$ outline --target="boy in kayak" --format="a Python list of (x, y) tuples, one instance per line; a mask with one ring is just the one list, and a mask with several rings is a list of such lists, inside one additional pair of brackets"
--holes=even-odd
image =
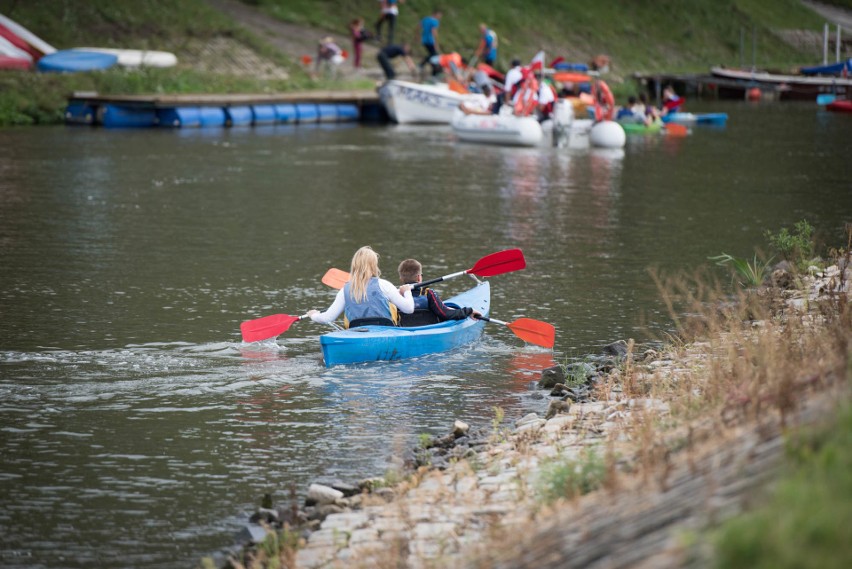
[(357, 250), (351, 262), (351, 278), (337, 294), (331, 306), (324, 312), (310, 310), (307, 314), (315, 323), (331, 323), (344, 313), (346, 328), (371, 325), (392, 326), (398, 325), (398, 313), (409, 314), (414, 313), (415, 305), (409, 284), (398, 288), (387, 280), (379, 278), (381, 274), (378, 265), (378, 254), (368, 245)]
[[(401, 315), (400, 326), (421, 326), (449, 320), (462, 320), (470, 316), (478, 317), (482, 314), (469, 307), (453, 308), (444, 304), (436, 292), (429, 288), (424, 287), (412, 290), (415, 309), (413, 313)], [(422, 264), (414, 259), (406, 259), (399, 264), (398, 271), (400, 279), (404, 286), (410, 286), (422, 281)]]

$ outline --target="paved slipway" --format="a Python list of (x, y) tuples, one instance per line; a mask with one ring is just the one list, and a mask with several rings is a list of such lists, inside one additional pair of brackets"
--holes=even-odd
[(804, 5), (816, 12), (827, 20), (830, 24), (840, 25), (847, 37), (852, 36), (852, 11), (836, 6), (810, 1), (802, 1)]

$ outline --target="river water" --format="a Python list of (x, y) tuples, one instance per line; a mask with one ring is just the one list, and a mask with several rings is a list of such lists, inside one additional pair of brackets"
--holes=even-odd
[[(228, 546), (266, 492), (285, 504), (290, 490), (303, 497), (311, 481), (381, 476), (421, 433), (444, 434), (456, 418), (488, 426), (498, 406), (511, 418), (547, 407), (530, 386), (541, 368), (593, 353), (617, 338), (651, 342), (670, 327), (648, 268), (693, 270), (721, 252), (750, 257), (765, 235), (805, 218), (839, 244), (842, 224), (852, 218), (852, 118), (820, 112), (812, 105), (707, 104), (691, 109), (729, 112), (726, 128), (695, 128), (689, 137), (631, 137), (623, 153), (582, 149), (515, 149), (457, 143), (447, 127), (307, 126), (217, 130), (113, 130), (66, 127), (0, 130), (0, 513), (0, 565), (7, 567), (192, 567), (199, 558)], [(427, 278), (466, 269), (487, 253), (518, 246), (527, 258), (527, 270), (493, 277), (492, 316), (508, 321), (524, 316), (553, 323), (558, 331), (554, 353), (525, 345), (503, 326), (488, 326), (481, 341), (461, 351), (400, 362), (324, 368), (317, 337), (328, 329), (307, 321), (296, 324), (276, 341), (242, 345), (239, 322), (278, 312), (297, 314), (329, 305), (334, 293), (319, 282), (331, 266), (346, 270), (353, 251), (367, 243), (380, 252), (382, 270), (393, 281), (397, 262), (410, 256), (422, 260)], [(441, 284), (444, 297), (467, 287), (466, 277)]]

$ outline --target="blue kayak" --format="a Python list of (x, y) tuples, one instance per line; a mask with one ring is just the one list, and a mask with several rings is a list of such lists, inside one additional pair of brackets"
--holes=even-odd
[(106, 69), (115, 65), (118, 61), (118, 57), (113, 54), (72, 50), (61, 50), (45, 56), (40, 59), (37, 64), (37, 69), (42, 72), (78, 72), (99, 70)]
[(723, 125), (726, 123), (728, 116), (726, 113), (701, 113), (675, 112), (663, 116), (662, 119), (664, 123), (674, 123), (687, 125), (702, 124), (708, 124)]
[[(453, 320), (425, 326), (415, 327), (367, 326), (324, 334), (320, 339), (325, 365), (329, 367), (336, 365), (375, 361), (390, 361), (447, 351), (475, 341), (480, 336), (485, 322), (468, 318), (463, 320)], [(490, 283), (482, 282), (473, 288), (458, 295), (445, 300), (446, 304), (472, 308), (485, 316), (489, 315), (490, 305)]]

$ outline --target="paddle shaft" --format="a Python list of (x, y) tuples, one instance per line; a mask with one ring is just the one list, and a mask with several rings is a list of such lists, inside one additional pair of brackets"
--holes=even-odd
[(412, 289), (417, 289), (421, 288), (449, 279), (468, 274), (469, 271), (466, 270), (447, 275), (426, 281), (419, 282), (411, 285)]
[(506, 326), (509, 326), (509, 323), (504, 321), (489, 317), (483, 316), (478, 316), (477, 319), (487, 322), (489, 322)]

